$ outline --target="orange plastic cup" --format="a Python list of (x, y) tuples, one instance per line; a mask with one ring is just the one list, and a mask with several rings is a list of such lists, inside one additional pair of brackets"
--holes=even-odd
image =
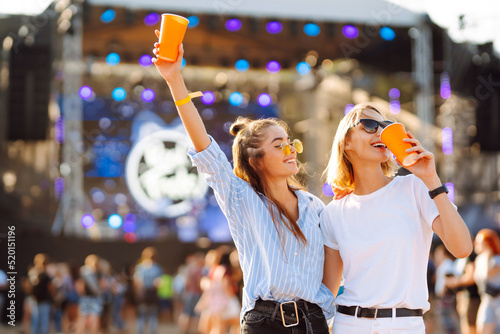
[(404, 125), (400, 123), (393, 123), (384, 128), (380, 136), (381, 140), (387, 147), (396, 157), (399, 161), (404, 167), (409, 167), (413, 165), (417, 162), (415, 158), (418, 154), (415, 152), (408, 153), (405, 151), (413, 146), (409, 143), (402, 140), (405, 138), (410, 138), (405, 130)]
[(179, 46), (182, 42), (189, 22), (189, 20), (181, 16), (173, 14), (162, 14), (161, 26), (160, 31), (159, 42), (160, 44), (158, 52), (158, 57), (165, 61), (174, 62), (177, 60)]

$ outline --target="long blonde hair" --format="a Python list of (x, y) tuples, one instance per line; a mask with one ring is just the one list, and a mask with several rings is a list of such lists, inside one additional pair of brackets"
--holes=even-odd
[[(351, 132), (350, 131), (359, 120), (365, 110), (372, 110), (384, 116), (376, 107), (369, 103), (362, 103), (354, 106), (348, 114), (344, 116), (339, 125), (333, 143), (330, 158), (327, 167), (323, 173), (326, 177), (327, 182), (333, 187), (343, 190), (353, 190), (355, 182), (354, 177), (353, 166), (349, 159), (345, 149), (346, 141)], [(398, 168), (397, 164), (391, 156), (389, 159), (381, 164), (384, 175), (390, 177), (394, 176)]]
[[(296, 220), (287, 208), (273, 197), (270, 192), (269, 186), (261, 170), (252, 166), (258, 166), (265, 153), (261, 147), (264, 137), (265, 129), (274, 126), (278, 126), (284, 129), (288, 133), (288, 127), (286, 123), (276, 118), (271, 118), (255, 120), (243, 117), (239, 117), (232, 125), (230, 129), (230, 133), (235, 136), (232, 148), (234, 167), (234, 173), (240, 178), (248, 182), (259, 195), (266, 197), (268, 209), (271, 215), (273, 222), (278, 234), (283, 251), (284, 249), (284, 239), (282, 235), (283, 227), (292, 232), (299, 243), (306, 245), (307, 241)], [(304, 189), (304, 187), (297, 179), (295, 175), (287, 178), (287, 183), (290, 190)]]

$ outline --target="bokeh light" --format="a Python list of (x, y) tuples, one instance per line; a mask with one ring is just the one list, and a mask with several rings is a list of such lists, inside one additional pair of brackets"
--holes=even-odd
[(442, 150), (445, 155), (451, 155), (453, 152), (453, 130), (449, 127), (444, 127), (442, 131)]
[(272, 60), (273, 61), (269, 61), (266, 65), (266, 68), (268, 72), (272, 73), (276, 73), (280, 71), (281, 67), (280, 63), (276, 61)]
[(100, 19), (103, 23), (107, 23), (111, 22), (115, 19), (116, 15), (116, 12), (112, 9), (108, 9), (101, 14)]
[(259, 105), (263, 107), (267, 107), (267, 106), (271, 105), (272, 101), (272, 99), (270, 95), (266, 93), (263, 93), (259, 95), (257, 99)]
[(87, 100), (91, 98), (93, 94), (93, 91), (91, 87), (87, 86), (82, 86), (79, 91), (79, 95), (82, 99)]
[(106, 59), (106, 63), (111, 66), (114, 66), (120, 63), (120, 56), (116, 53), (111, 53), (107, 55)]
[(63, 177), (57, 177), (54, 181), (54, 186), (55, 198), (59, 199), (62, 198), (63, 194), (65, 190), (65, 181)]
[(235, 64), (235, 69), (240, 72), (244, 72), (248, 70), (250, 66), (248, 61), (244, 59), (239, 59)]
[(329, 197), (335, 196), (332, 188), (330, 184), (329, 183), (325, 183), (322, 188), (323, 194)]
[(128, 233), (132, 233), (136, 231), (136, 223), (134, 221), (126, 220), (125, 220), (123, 224), (123, 228), (124, 232)]
[(232, 32), (240, 30), (242, 26), (242, 22), (238, 19), (233, 18), (226, 21), (225, 26), (228, 31), (232, 31)]
[(392, 99), (398, 99), (400, 97), (400, 93), (399, 89), (395, 88), (393, 88), (389, 90), (389, 97)]
[(123, 221), (121, 216), (117, 214), (113, 214), (109, 216), (108, 220), (108, 224), (111, 228), (116, 229), (121, 227)]
[(357, 37), (358, 35), (358, 30), (355, 26), (351, 25), (346, 25), (342, 28), (342, 32), (344, 36), (350, 39), (353, 39)]
[(391, 41), (395, 39), (396, 35), (394, 31), (394, 30), (389, 27), (382, 27), (379, 32), (381, 38), (387, 41)]
[(447, 194), (451, 202), (454, 203), (455, 195), (455, 188), (453, 183), (449, 182), (445, 183), (445, 184), (449, 192)]
[(355, 104), (348, 104), (345, 106), (345, 110), (344, 112), (346, 116), (352, 109), (353, 109), (354, 105)]
[(451, 96), (451, 91), (450, 78), (448, 73), (447, 72), (443, 72), (441, 75), (440, 82), (441, 80), (440, 89), (440, 94), (443, 99), (449, 99)]
[(61, 117), (60, 117), (56, 120), (55, 125), (55, 139), (56, 143), (61, 144), (64, 142), (65, 138), (65, 126), (64, 119)]
[(154, 91), (151, 89), (144, 89), (141, 94), (141, 97), (144, 102), (149, 102), (147, 103), (154, 101), (155, 97), (156, 96)]
[(186, 62), (185, 58), (183, 58), (181, 64), (181, 69), (182, 69), (186, 66)]
[(238, 106), (242, 104), (244, 100), (244, 98), (242, 94), (238, 92), (234, 92), (230, 94), (229, 99), (229, 103), (234, 106)]
[(317, 24), (311, 23), (307, 23), (306, 25), (305, 23), (303, 30), (306, 35), (314, 37), (319, 35), (321, 31), (321, 29)]
[(151, 13), (147, 15), (146, 15), (144, 19), (144, 23), (149, 26), (151, 26), (155, 25), (160, 21), (161, 17), (158, 13)]
[(81, 220), (81, 224), (85, 229), (89, 228), (93, 226), (95, 222), (95, 220), (93, 216), (89, 214), (86, 214), (82, 216)]
[(190, 16), (186, 18), (189, 20), (188, 27), (189, 28), (194, 28), (198, 26), (200, 22), (200, 19), (196, 16)]
[(214, 93), (210, 91), (206, 91), (202, 94), (204, 95), (201, 97), (202, 104), (203, 103), (206, 105), (210, 105), (214, 103), (216, 98)]
[(118, 87), (114, 89), (112, 93), (112, 96), (114, 100), (119, 102), (124, 100), (126, 98), (127, 94), (125, 90), (121, 87)]
[(129, 243), (134, 243), (137, 239), (137, 237), (135, 233), (126, 233), (124, 237), (125, 241)]
[(398, 99), (395, 99), (390, 101), (389, 108), (391, 114), (395, 114), (395, 115), (400, 113), (401, 109), (401, 107), (400, 103)]
[(139, 64), (144, 67), (148, 67), (152, 65), (152, 57), (149, 55), (142, 55), (139, 59)]
[(308, 74), (311, 70), (311, 68), (309, 64), (305, 62), (299, 62), (296, 67), (297, 72), (301, 75), (303, 75)]
[(273, 34), (277, 34), (281, 32), (283, 28), (283, 25), (278, 21), (271, 21), (266, 24), (266, 29), (268, 33)]

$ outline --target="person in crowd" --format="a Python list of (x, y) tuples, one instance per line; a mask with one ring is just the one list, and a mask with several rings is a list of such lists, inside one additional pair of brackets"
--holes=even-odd
[(117, 273), (113, 272), (113, 284), (111, 288), (112, 298), (112, 303), (111, 308), (113, 324), (118, 331), (121, 332), (125, 330), (125, 322), (122, 314), (124, 306), (124, 301), (127, 288), (127, 280), (126, 276), (124, 272), (119, 272)]
[(55, 293), (55, 288), (52, 282), (53, 277), (50, 276), (47, 269), (49, 262), (48, 256), (42, 252), (34, 256), (33, 266), (28, 273), (28, 278), (32, 294), (35, 302), (31, 310), (31, 334), (48, 334), (49, 332), (51, 308), (52, 304), (52, 299)]
[(97, 333), (100, 325), (100, 318), (102, 311), (102, 301), (101, 297), (102, 289), (101, 283), (99, 277), (99, 257), (94, 254), (90, 254), (85, 258), (84, 263), (79, 272), (80, 277), (76, 280), (75, 287), (79, 295), (79, 313), (77, 323), (77, 328), (76, 333), (79, 334), (85, 333), (87, 330), (91, 333)]
[(182, 299), (183, 307), (178, 320), (179, 326), (182, 333), (186, 334), (190, 332), (192, 327), (199, 328), (198, 324), (199, 322), (198, 316), (195, 311), (195, 308), (199, 301), (202, 295), (201, 282), (203, 275), (204, 254), (200, 253), (196, 253), (188, 256), (186, 259), (186, 264), (184, 272), (177, 276), (179, 282), (183, 274), (184, 282)]
[(79, 275), (77, 266), (73, 264), (65, 263), (60, 263), (60, 269), (62, 273), (62, 290), (65, 297), (62, 306), (63, 311), (62, 324), (62, 328), (64, 333), (70, 333), (75, 332), (78, 315), (78, 306), (79, 296), (76, 290), (75, 283)]
[(204, 266), (202, 271), (203, 275), (200, 282), (200, 286), (202, 291), (202, 294), (195, 308), (195, 312), (199, 315), (199, 320), (198, 329), (199, 333), (204, 334), (208, 334), (211, 332), (213, 320), (211, 309), (207, 306), (207, 301), (210, 297), (209, 298), (210, 291), (209, 291), (214, 272), (220, 263), (220, 259), (222, 255), (222, 249), (218, 248), (209, 250), (205, 256)]
[(333, 333), (372, 333), (375, 325), (379, 331), (425, 333), (425, 327), (422, 316), (429, 308), (426, 274), (432, 238), (435, 231), (450, 253), (459, 258), (468, 256), (473, 248), (469, 230), (446, 194), (447, 190), (436, 173), (434, 155), (425, 149), (413, 135), (403, 140), (413, 145), (407, 152), (416, 152), (415, 164), (407, 169), (414, 174), (394, 177), (397, 167), (391, 153), (380, 139), (381, 130), (391, 122), (384, 119), (380, 111), (372, 104), (358, 104), (340, 122), (333, 143), (331, 156), (325, 173), (329, 184), (336, 188), (353, 192), (338, 200), (334, 199), (321, 214), (321, 225), (325, 247), (324, 282), (333, 293), (337, 294), (342, 277), (345, 279), (343, 292), (337, 299), (337, 312), (333, 326)]
[(146, 326), (149, 326), (149, 332), (152, 334), (156, 333), (158, 325), (159, 309), (159, 301), (157, 288), (160, 282), (160, 278), (164, 271), (156, 261), (157, 251), (154, 247), (146, 247), (142, 252), (140, 260), (134, 271), (134, 285), (139, 303), (137, 311), (137, 332), (141, 334), (145, 333)]
[(101, 292), (102, 310), (100, 316), (100, 330), (103, 332), (110, 332), (112, 310), (114, 299), (114, 291), (117, 281), (113, 274), (111, 264), (106, 259), (100, 258), (98, 263), (99, 279), (99, 283), (101, 287)]
[(460, 321), (461, 334), (476, 334), (476, 327), (477, 315), (480, 303), (480, 298), (477, 286), (475, 282), (474, 277), (476, 253), (472, 252), (470, 256), (466, 258), (455, 260), (455, 275), (447, 278), (446, 285), (449, 289), (453, 289), (457, 291), (456, 295), (457, 303), (457, 310)]
[(436, 300), (435, 304), (436, 310), (435, 309), (436, 318), (439, 319), (437, 326), (439, 328), (439, 332), (447, 334), (454, 334), (460, 331), (457, 309), (456, 308), (456, 290), (452, 289), (447, 286), (447, 279), (455, 276), (455, 272), (454, 257), (449, 252), (441, 243), (435, 248), (434, 257), (437, 268), (436, 271), (436, 275), (435, 292)]
[(160, 278), (160, 282), (158, 288), (158, 295), (160, 302), (160, 320), (168, 323), (172, 322), (173, 318), (173, 300), (172, 302), (174, 292), (173, 291), (173, 277), (170, 271), (167, 267), (163, 274)]
[[(332, 318), (334, 310), (334, 297), (322, 282), (324, 257), (321, 232), (319, 226), (319, 215), (324, 205), (317, 197), (305, 191), (303, 186), (294, 178), (298, 172), (297, 153), (302, 152), (302, 144), (297, 140), (290, 140), (286, 123), (277, 119), (267, 119), (251, 120), (247, 118), (238, 118), (231, 126), (230, 133), (235, 136), (233, 147), (234, 170), (223, 152), (213, 138), (208, 135), (204, 124), (189, 95), (180, 71), (184, 51), (181, 44), (176, 62), (168, 62), (156, 57), (152, 60), (169, 87), (179, 114), (193, 145), (188, 153), (199, 172), (205, 174), (208, 183), (214, 191), (217, 201), (229, 223), (231, 234), (238, 250), (244, 278), (243, 303), (241, 312), (242, 328), (243, 333), (289, 333), (291, 327), (298, 333), (328, 333), (327, 318)], [(155, 43), (155, 56), (162, 46)]]
[(496, 231), (489, 229), (482, 229), (477, 234), (474, 241), (474, 245), (477, 256), (475, 260), (475, 266), (474, 277), (480, 293), (481, 301), (478, 312), (477, 317), (476, 329), (478, 334), (493, 334), (500, 325), (500, 237)]

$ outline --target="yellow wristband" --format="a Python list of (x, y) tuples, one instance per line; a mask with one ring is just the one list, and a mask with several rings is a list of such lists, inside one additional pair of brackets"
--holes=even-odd
[(197, 91), (197, 92), (190, 93), (186, 98), (180, 100), (174, 101), (175, 105), (177, 106), (181, 106), (191, 101), (192, 98), (200, 97), (204, 95), (203, 94), (201, 91)]

